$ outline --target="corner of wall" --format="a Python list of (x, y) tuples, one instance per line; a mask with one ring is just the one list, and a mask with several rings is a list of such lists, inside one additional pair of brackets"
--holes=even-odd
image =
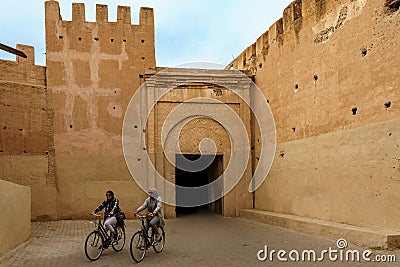
[(154, 12), (153, 8), (145, 7), (141, 7), (140, 10), (140, 17), (139, 22), (140, 20), (140, 25), (152, 27), (154, 27)]
[(46, 24), (49, 22), (54, 22), (62, 19), (61, 17), (59, 3), (56, 1), (46, 1), (45, 4), (45, 20)]

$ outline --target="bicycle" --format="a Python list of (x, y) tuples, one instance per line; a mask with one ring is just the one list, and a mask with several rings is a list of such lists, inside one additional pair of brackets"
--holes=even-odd
[(155, 240), (155, 234), (152, 229), (150, 236), (149, 236), (144, 223), (144, 219), (147, 218), (149, 219), (153, 216), (149, 216), (151, 213), (146, 216), (140, 215), (136, 215), (141, 221), (141, 230), (139, 230), (132, 236), (130, 244), (130, 251), (132, 259), (137, 263), (141, 262), (144, 258), (147, 250), (152, 246), (155, 252), (158, 253), (162, 252), (165, 242), (165, 232), (163, 226), (159, 225), (157, 226), (160, 236), (158, 240)]
[(101, 215), (91, 214), (97, 218), (94, 219), (95, 229), (87, 237), (85, 243), (85, 252), (86, 256), (90, 261), (94, 261), (98, 259), (101, 255), (103, 251), (111, 245), (114, 251), (118, 252), (122, 250), (125, 244), (125, 225), (124, 221), (118, 221), (114, 228), (117, 232), (117, 240), (112, 240), (112, 233), (108, 234), (101, 221)]

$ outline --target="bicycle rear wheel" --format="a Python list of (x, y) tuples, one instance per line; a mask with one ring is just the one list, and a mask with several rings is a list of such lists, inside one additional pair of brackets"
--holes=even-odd
[(142, 261), (145, 255), (146, 251), (146, 241), (145, 237), (141, 231), (137, 231), (132, 237), (130, 244), (130, 250), (131, 256), (134, 261), (138, 263)]
[(98, 259), (101, 255), (103, 250), (103, 241), (104, 241), (102, 237), (98, 231), (92, 231), (87, 237), (85, 243), (85, 252), (86, 256), (90, 261), (94, 261)]
[[(162, 252), (163, 249), (165, 244), (165, 233), (163, 227), (159, 226), (157, 227), (160, 235), (160, 239), (157, 241), (153, 242), (153, 248), (156, 253), (158, 253)], [(156, 234), (152, 233), (154, 239), (155, 239), (155, 235)]]
[(112, 242), (112, 248), (117, 252), (121, 251), (123, 248), (125, 244), (125, 228), (122, 226), (116, 226), (115, 229), (117, 232), (118, 236), (118, 240)]

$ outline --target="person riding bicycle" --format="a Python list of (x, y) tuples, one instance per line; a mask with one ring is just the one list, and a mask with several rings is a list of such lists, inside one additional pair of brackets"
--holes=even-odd
[(149, 214), (150, 212), (153, 216), (153, 217), (150, 221), (146, 220), (145, 225), (146, 229), (150, 228), (149, 227), (149, 223), (153, 231), (156, 235), (155, 237), (155, 241), (159, 241), (160, 237), (160, 235), (158, 231), (157, 226), (160, 225), (164, 226), (165, 224), (162, 209), (162, 201), (161, 197), (159, 197), (157, 189), (153, 188), (148, 191), (149, 196), (141, 206), (136, 210), (135, 215), (139, 212), (145, 210), (147, 207)]
[(94, 215), (105, 208), (104, 217), (104, 227), (109, 230), (112, 234), (115, 241), (116, 241), (118, 235), (113, 226), (117, 223), (117, 220), (116, 215), (120, 212), (119, 203), (118, 199), (115, 197), (113, 191), (109, 190), (106, 193), (106, 197), (107, 199), (100, 204), (91, 214)]

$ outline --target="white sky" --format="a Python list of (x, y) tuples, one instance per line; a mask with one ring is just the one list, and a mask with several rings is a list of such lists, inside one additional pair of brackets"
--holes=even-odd
[[(95, 21), (95, 14), (96, 4), (108, 4), (109, 21), (116, 21), (116, 10), (118, 5), (131, 7), (132, 23), (137, 25), (140, 5), (154, 8), (155, 18), (156, 58), (157, 66), (170, 67), (189, 62), (211, 62), (226, 65), (241, 53), (245, 48), (251, 44), (277, 20), (282, 16), (284, 8), (290, 4), (291, 0), (272, 1), (262, 0), (129, 0), (59, 0), (62, 20), (71, 20), (72, 2), (81, 2), (86, 4), (86, 21)], [(19, 43), (35, 46), (35, 61), (37, 65), (45, 65), (45, 39), (44, 0), (1, 0), (0, 9), (0, 43), (13, 47)], [(15, 60), (15, 56), (0, 50), (0, 59)]]

